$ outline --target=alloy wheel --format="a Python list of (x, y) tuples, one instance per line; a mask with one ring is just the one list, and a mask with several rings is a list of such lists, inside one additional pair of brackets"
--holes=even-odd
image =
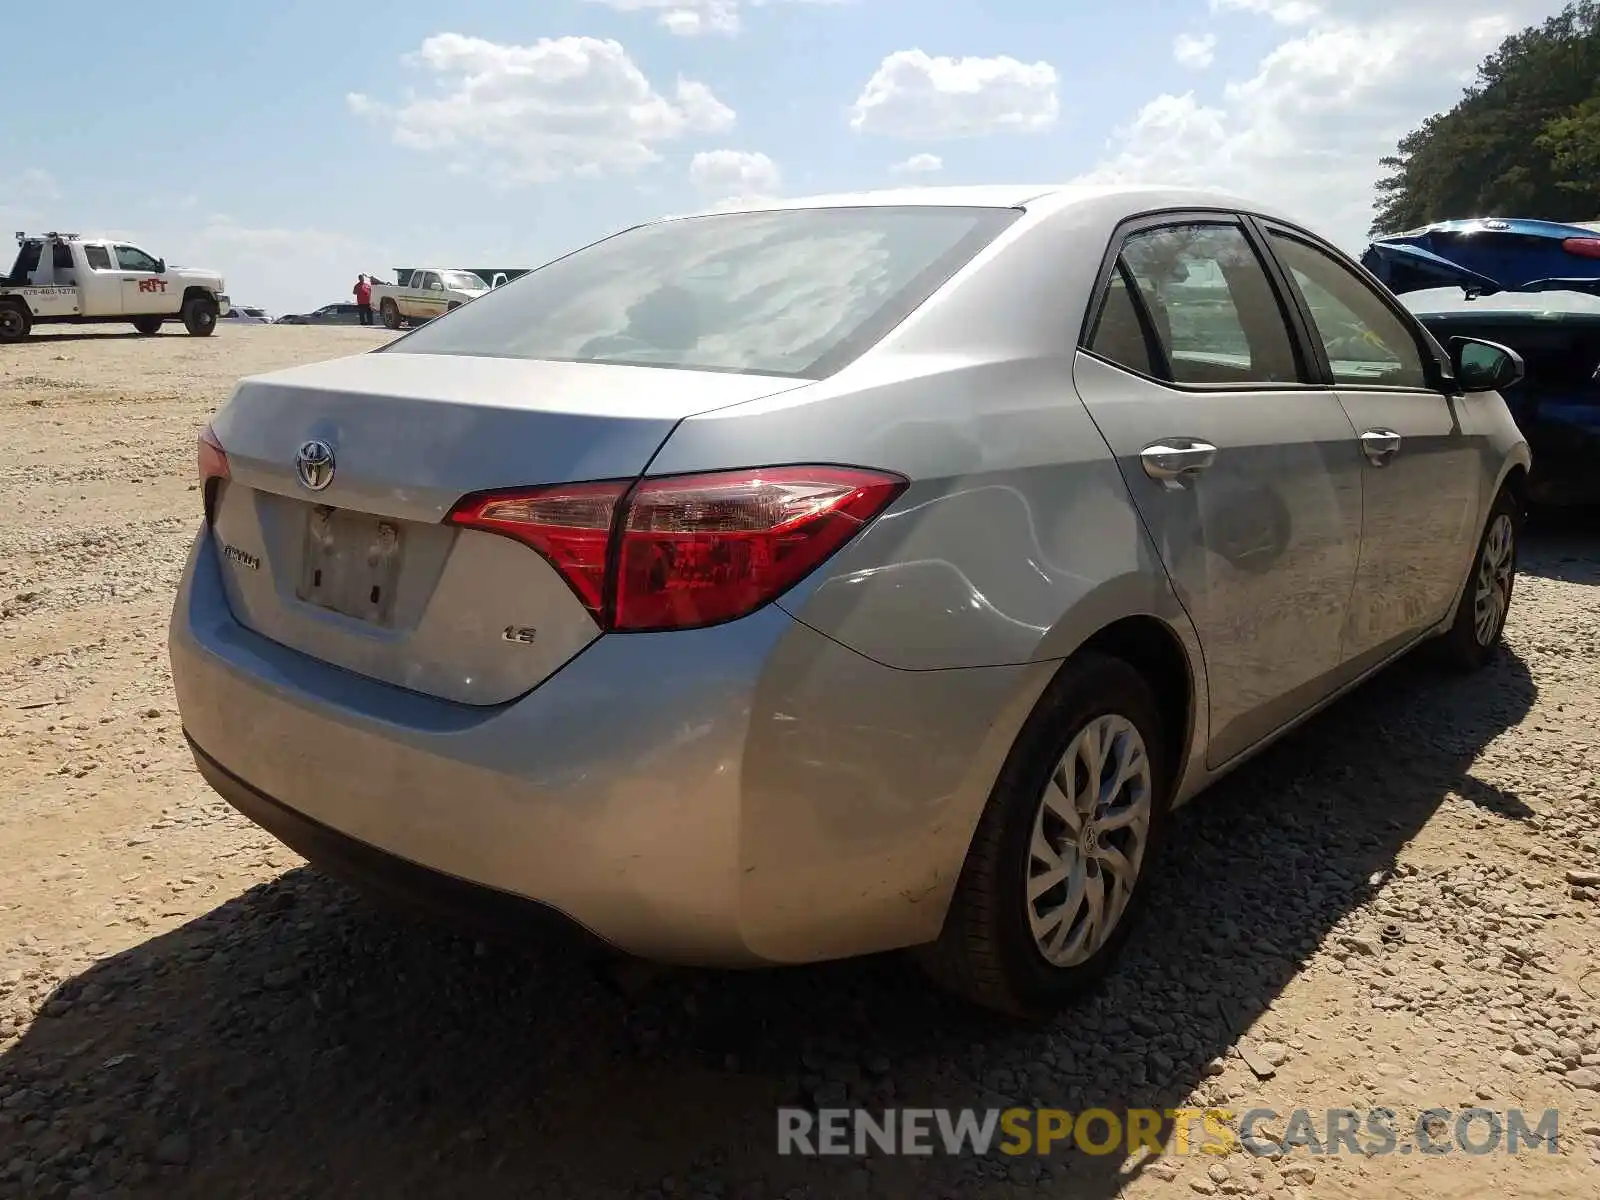
[(1109, 713), (1090, 720), (1072, 740), (1042, 792), (1034, 821), (1026, 886), (1027, 915), (1037, 950), (1050, 965), (1065, 969), (1082, 964), (1103, 947), (1121, 920), (1135, 889), (1149, 838), (1154, 791), (1150, 759), (1141, 731), (1124, 716)]
[(1503, 512), (1496, 516), (1485, 537), (1479, 560), (1474, 605), (1474, 634), (1480, 646), (1489, 647), (1502, 628), (1509, 604), (1515, 558), (1515, 534), (1511, 517)]

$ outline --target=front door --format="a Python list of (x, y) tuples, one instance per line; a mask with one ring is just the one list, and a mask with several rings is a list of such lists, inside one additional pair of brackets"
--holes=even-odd
[(442, 315), (446, 308), (446, 300), (443, 281), (438, 273), (429, 271), (422, 274), (418, 287), (422, 292), (417, 304), (419, 317), (429, 319)]
[(1327, 695), (1333, 687), (1360, 544), (1362, 461), (1354, 431), (1335, 393), (1312, 382), (1310, 366), (1291, 335), (1286, 300), (1270, 282), (1252, 235), (1233, 217), (1209, 214), (1186, 218), (1162, 217), (1127, 228), (1104, 285), (1100, 309), (1075, 366), (1076, 387), (1114, 454), (1145, 525), (1202, 643), (1210, 707), (1209, 766), (1224, 763)]
[(1291, 230), (1268, 225), (1268, 244), (1299, 293), (1325, 360), (1325, 369), (1356, 431), (1363, 453), (1363, 533), (1361, 558), (1344, 640), (1344, 656), (1354, 674), (1399, 650), (1450, 613), (1480, 534), (1480, 465), (1485, 437), (1474, 431), (1469, 399), (1444, 395), (1427, 364), (1433, 355), (1411, 324), (1361, 276), (1325, 248)]
[(172, 283), (157, 269), (161, 266), (159, 261), (142, 250), (130, 245), (118, 244), (112, 248), (121, 277), (122, 311), (127, 315), (175, 314), (179, 307), (179, 297), (168, 293)]

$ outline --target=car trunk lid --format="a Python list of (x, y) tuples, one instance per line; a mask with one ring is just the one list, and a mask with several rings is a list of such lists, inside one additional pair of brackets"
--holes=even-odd
[[(213, 500), (213, 528), (229, 603), (241, 624), (277, 642), (361, 675), (461, 703), (503, 704), (535, 686), (599, 635), (598, 625), (558, 571), (535, 551), (509, 538), (444, 523), (448, 512), (463, 495), (499, 489), (639, 476), (679, 418), (800, 386), (805, 381), (696, 371), (384, 352), (357, 356), (244, 380), (211, 426), (228, 457), (229, 476)], [(295, 463), (307, 445), (315, 445), (304, 480)]]

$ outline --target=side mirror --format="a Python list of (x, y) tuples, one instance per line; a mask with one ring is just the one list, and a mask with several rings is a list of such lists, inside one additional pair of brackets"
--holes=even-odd
[(164, 258), (157, 260), (156, 271), (157, 274), (164, 274), (167, 270), (167, 265)]
[(1525, 365), (1521, 356), (1509, 348), (1495, 343), (1469, 337), (1451, 337), (1449, 350), (1456, 386), (1466, 393), (1502, 391), (1520, 382), (1525, 377)]

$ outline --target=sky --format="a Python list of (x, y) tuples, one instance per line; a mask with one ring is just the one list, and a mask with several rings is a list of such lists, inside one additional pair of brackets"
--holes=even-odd
[[(749, 199), (932, 184), (1170, 182), (1220, 187), (1274, 204), (1352, 251), (1364, 245), (1379, 158), (1428, 116), (1451, 106), (1501, 38), (1560, 9), (1555, 0), (740, 0), (278, 0), (246, 5), (129, 4), (124, 0), (59, 0), (6, 12), (6, 93), (27, 99), (21, 118), (0, 125), (0, 229), (124, 236), (170, 262), (221, 270), (234, 301), (284, 314), (346, 299), (359, 271), (390, 279), (395, 266), (534, 266), (642, 219)], [(78, 43), (85, 30), (104, 54)]]

